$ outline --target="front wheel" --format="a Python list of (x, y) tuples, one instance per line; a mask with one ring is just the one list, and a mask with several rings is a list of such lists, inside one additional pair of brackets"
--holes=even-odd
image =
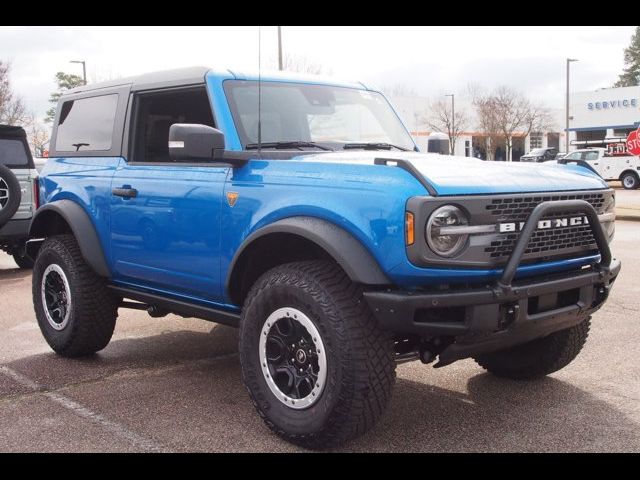
[(85, 262), (75, 239), (72, 235), (58, 235), (47, 238), (38, 252), (33, 271), (32, 290), (34, 307), (39, 326), (46, 341), (56, 353), (68, 357), (75, 357), (92, 354), (104, 348), (109, 342), (113, 333), (117, 316), (118, 300), (107, 288), (105, 280), (98, 276)]
[(383, 413), (389, 401), (395, 381), (395, 362), (392, 336), (380, 329), (363, 300), (361, 291), (335, 263), (321, 261), (309, 261), (288, 264), (272, 269), (261, 277), (252, 288), (245, 302), (240, 328), (240, 358), (244, 382), (255, 407), (269, 428), (288, 441), (309, 448), (334, 446), (362, 434), (373, 426)]
[(564, 368), (576, 358), (586, 341), (590, 326), (590, 317), (578, 325), (551, 334), (546, 337), (534, 340), (524, 344), (505, 350), (483, 354), (475, 357), (476, 362), (482, 367), (496, 376), (518, 380), (527, 380), (539, 378)]
[(624, 188), (630, 190), (636, 189), (640, 186), (640, 182), (638, 176), (633, 172), (627, 172), (621, 176), (621, 181)]

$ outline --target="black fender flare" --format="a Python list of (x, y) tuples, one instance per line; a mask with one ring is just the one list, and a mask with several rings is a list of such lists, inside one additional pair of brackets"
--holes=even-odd
[(83, 208), (72, 200), (64, 199), (45, 204), (37, 210), (31, 222), (29, 230), (29, 239), (39, 239), (49, 236), (52, 232), (49, 226), (52, 215), (61, 217), (69, 227), (79, 245), (82, 256), (87, 263), (98, 275), (109, 278), (111, 274), (105, 257), (99, 237), (89, 216)]
[(275, 233), (286, 233), (300, 236), (316, 244), (327, 252), (341, 267), (353, 282), (371, 285), (388, 285), (393, 284), (382, 270), (374, 257), (354, 236), (342, 228), (328, 221), (315, 217), (297, 216), (282, 219), (256, 230), (245, 239), (237, 250), (230, 264), (225, 284), (226, 291), (230, 292), (230, 284), (238, 261), (249, 246), (258, 239), (267, 235)]

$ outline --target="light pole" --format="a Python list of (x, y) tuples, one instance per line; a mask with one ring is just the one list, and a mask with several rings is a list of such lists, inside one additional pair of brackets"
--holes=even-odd
[(451, 150), (450, 154), (453, 155), (455, 154), (455, 99), (455, 94), (447, 94), (444, 96), (451, 97), (452, 116), (451, 125), (451, 131), (450, 142)]
[(569, 114), (570, 94), (570, 63), (578, 61), (577, 59), (566, 58), (566, 118), (565, 141), (565, 152), (568, 153), (569, 151), (569, 122), (570, 118)]
[(83, 70), (83, 77), (84, 85), (88, 84), (87, 83), (86, 76), (86, 66), (85, 61), (70, 61), (70, 63), (73, 63), (82, 64)]
[(279, 70), (281, 71), (283, 70), (283, 66), (282, 45), (282, 37), (281, 26), (278, 26), (278, 60)]

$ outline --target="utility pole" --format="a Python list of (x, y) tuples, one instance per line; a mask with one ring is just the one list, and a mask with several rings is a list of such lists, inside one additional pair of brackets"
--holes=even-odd
[(278, 60), (279, 70), (282, 71), (283, 69), (283, 65), (282, 44), (282, 37), (281, 26), (277, 26), (278, 32)]
[(451, 127), (451, 135), (452, 133), (450, 140), (451, 150), (450, 154), (453, 155), (455, 154), (455, 139), (456, 141), (455, 134), (455, 104), (454, 97), (455, 99), (455, 94), (448, 94), (444, 96), (451, 97), (452, 114)]
[(568, 153), (569, 151), (569, 123), (570, 117), (569, 113), (570, 95), (570, 63), (578, 61), (577, 59), (566, 58), (566, 118), (565, 141), (565, 152)]
[(88, 84), (87, 83), (86, 76), (86, 64), (84, 60), (82, 61), (70, 61), (70, 63), (75, 63), (82, 64), (83, 70), (83, 77), (84, 85)]

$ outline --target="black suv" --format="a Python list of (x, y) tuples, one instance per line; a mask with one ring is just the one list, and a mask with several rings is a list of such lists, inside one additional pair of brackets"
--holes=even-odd
[(558, 149), (550, 147), (548, 148), (539, 148), (532, 150), (527, 154), (522, 156), (520, 159), (521, 162), (542, 162), (555, 159), (558, 153)]
[(0, 125), (0, 249), (12, 255), (20, 268), (30, 268), (34, 265), (32, 261), (25, 253), (25, 245), (28, 238), (30, 221), (37, 207), (37, 173), (27, 141), (24, 129), (16, 126)]

